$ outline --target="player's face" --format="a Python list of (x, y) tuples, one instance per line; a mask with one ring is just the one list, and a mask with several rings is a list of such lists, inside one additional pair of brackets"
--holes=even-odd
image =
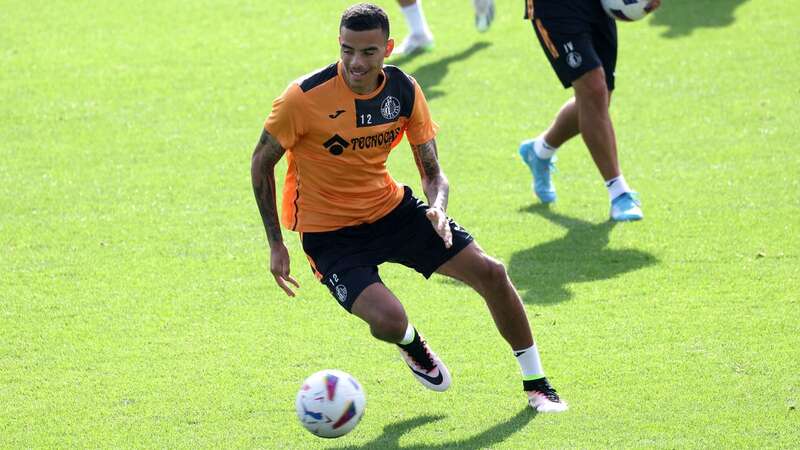
[(383, 32), (380, 28), (371, 30), (356, 31), (341, 27), (339, 39), (341, 58), (344, 70), (344, 78), (350, 88), (358, 94), (367, 94), (377, 88), (379, 76), (382, 70), (384, 59), (390, 55), (394, 44), (392, 39), (386, 40)]

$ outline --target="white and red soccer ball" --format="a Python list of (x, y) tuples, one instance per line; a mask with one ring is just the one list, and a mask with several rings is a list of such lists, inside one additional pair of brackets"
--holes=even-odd
[(314, 373), (304, 381), (296, 397), (296, 409), (298, 418), (303, 426), (312, 433), (318, 436), (326, 438), (334, 438), (339, 437), (351, 431), (361, 419), (365, 410), (366, 400), (364, 390), (355, 378), (342, 371), (329, 369)]
[(646, 16), (649, 12), (646, 8), (650, 0), (602, 0), (602, 5), (607, 14), (614, 19), (626, 21), (634, 21), (639, 20)]

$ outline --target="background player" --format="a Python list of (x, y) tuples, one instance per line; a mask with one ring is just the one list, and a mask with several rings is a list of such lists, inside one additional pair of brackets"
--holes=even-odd
[[(408, 54), (423, 50), (430, 49), (433, 45), (434, 39), (426, 20), (422, 6), (421, 0), (397, 0), (409, 28), (409, 34), (394, 50), (394, 55)], [(479, 32), (487, 31), (494, 17), (494, 0), (472, 0), (475, 13), (475, 25)]]
[[(615, 135), (609, 112), (610, 97), (614, 87), (614, 74), (617, 56), (617, 36), (616, 23), (604, 11), (599, 0), (526, 0), (526, 19), (530, 19), (541, 46), (564, 87), (573, 87), (574, 95), (561, 108), (550, 127), (537, 137), (520, 143), (519, 154), (532, 171), (534, 192), (544, 204), (556, 201), (556, 192), (551, 177), (555, 152), (565, 142), (580, 133), (605, 183), (611, 203), (610, 218), (616, 221), (641, 220), (643, 216), (638, 196), (628, 185), (619, 167)], [(651, 11), (659, 7), (661, 0), (652, 0), (647, 8)]]
[[(288, 165), (283, 191), (281, 221), (286, 228), (300, 232), (301, 243), (315, 274), (341, 306), (367, 323), (374, 338), (395, 344), (417, 380), (430, 389), (443, 392), (450, 384), (450, 372), (409, 322), (402, 304), (380, 279), (377, 266), (385, 262), (397, 262), (414, 269), (427, 278), (436, 272), (467, 283), (483, 297), (500, 333), (510, 345), (521, 368), (529, 405), (541, 412), (554, 412), (568, 409), (545, 377), (522, 302), (501, 263), (485, 254), (469, 234), (446, 216), (449, 188), (447, 177), (439, 167), (435, 137), (436, 129), (420, 86), (400, 69), (382, 64), (393, 48), (387, 15), (372, 4), (357, 4), (345, 11), (340, 22), (340, 61), (291, 83), (281, 96), (276, 99), (252, 158), (251, 172), (254, 191), (270, 246), (270, 270), (277, 284), (291, 297), (298, 284), (290, 273), (290, 258), (282, 237), (276, 206), (275, 164), (286, 152)], [(391, 149), (399, 143), (405, 133), (408, 137), (430, 207), (414, 197), (410, 189), (398, 183), (389, 175), (385, 164)]]

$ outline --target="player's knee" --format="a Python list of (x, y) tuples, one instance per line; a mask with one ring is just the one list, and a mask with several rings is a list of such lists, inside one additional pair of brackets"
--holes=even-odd
[(498, 285), (506, 283), (508, 279), (506, 268), (504, 264), (496, 259), (485, 255), (484, 260), (484, 264), (483, 277), (486, 287), (490, 289), (496, 289)]
[(404, 313), (400, 312), (392, 311), (380, 315), (372, 319), (369, 324), (371, 333), (377, 339), (393, 343), (399, 342), (404, 337), (407, 324), (407, 320)]
[(579, 101), (594, 102), (606, 106), (608, 105), (608, 98), (609, 92), (606, 83), (605, 72), (601, 69), (591, 71), (584, 75), (579, 81), (574, 84), (576, 97), (580, 97)]

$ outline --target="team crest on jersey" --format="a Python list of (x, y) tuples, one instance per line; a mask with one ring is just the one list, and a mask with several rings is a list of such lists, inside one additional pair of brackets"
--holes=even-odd
[(381, 104), (380, 110), (381, 114), (385, 119), (389, 120), (393, 120), (399, 115), (401, 108), (400, 101), (396, 98), (390, 95), (385, 98)]

